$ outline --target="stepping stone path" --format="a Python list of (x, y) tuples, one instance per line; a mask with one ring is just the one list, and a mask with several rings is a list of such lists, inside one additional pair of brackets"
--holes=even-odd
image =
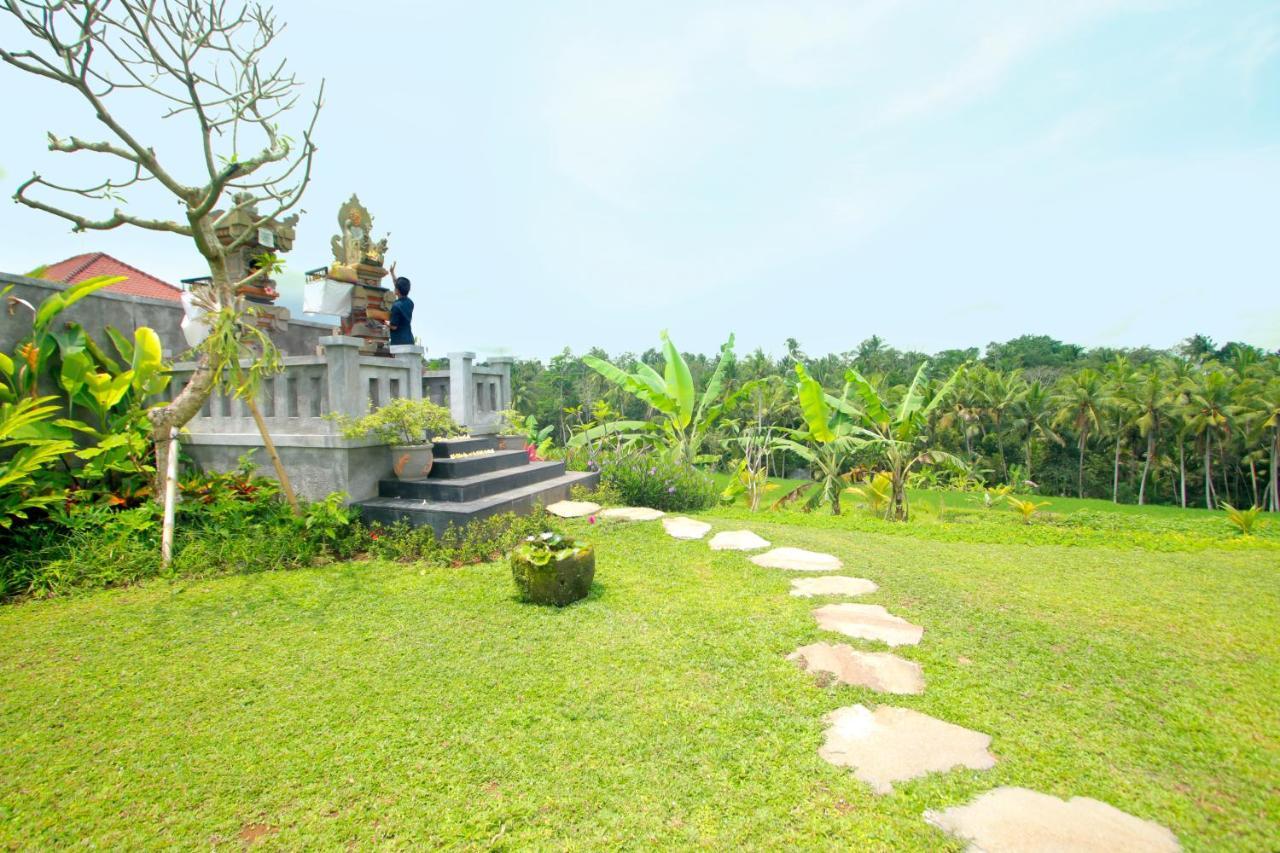
[(795, 650), (787, 659), (795, 662), (808, 672), (821, 674), (820, 681), (833, 682), (837, 684), (862, 686), (878, 692), (916, 695), (924, 692), (923, 670), (919, 664), (888, 653), (862, 652), (844, 644), (815, 643)]
[(601, 509), (599, 504), (591, 502), (569, 501), (561, 501), (547, 506), (546, 510), (552, 514), (564, 518), (586, 517), (597, 512)]
[(915, 645), (920, 641), (924, 629), (888, 612), (882, 605), (841, 603), (827, 605), (814, 609), (813, 614), (822, 629), (841, 633), (854, 638), (884, 642), (888, 646)]
[[(1076, 851), (1106, 853), (1115, 850), (1162, 853), (1182, 850), (1176, 837), (1166, 828), (1090, 798), (1076, 797), (1066, 801), (1024, 788), (1001, 787), (981, 795), (966, 805), (924, 812), (926, 822), (969, 844), (970, 853), (1021, 853), (1025, 851)], [(961, 767), (983, 771), (995, 765), (990, 736), (908, 709), (882, 705), (873, 709), (858, 704), (838, 709), (823, 717), (827, 727), (819, 756), (833, 765), (847, 767), (878, 794), (890, 794), (895, 783)], [(923, 694), (923, 670), (918, 664), (888, 653), (859, 651), (848, 645), (820, 642), (801, 647), (787, 657), (808, 672), (819, 675), (819, 682), (861, 686), (882, 693)], [(819, 628), (893, 646), (918, 644), (924, 629), (890, 613), (880, 605), (834, 603), (813, 610)], [(831, 571), (843, 567), (835, 556), (783, 546), (750, 558), (753, 565), (797, 571)], [(827, 576), (793, 579), (791, 596), (860, 595), (877, 591), (877, 584), (862, 578)], [(709, 545), (714, 550), (758, 550), (770, 544), (749, 530), (716, 533)], [(701, 539), (711, 526), (684, 517), (663, 520), (665, 532), (676, 538)]]
[(663, 525), (665, 532), (676, 539), (687, 540), (700, 540), (712, 529), (710, 524), (685, 517), (663, 518)]
[(984, 770), (994, 766), (997, 760), (988, 750), (991, 737), (909, 709), (884, 706), (871, 710), (861, 704), (835, 710), (823, 719), (829, 724), (825, 742), (818, 754), (833, 765), (852, 767), (855, 777), (869, 784), (877, 794), (891, 793), (893, 783), (920, 777), (932, 772), (945, 772), (957, 767)]
[(843, 567), (843, 563), (837, 558), (831, 555), (790, 547), (781, 547), (750, 558), (752, 563), (763, 567), (776, 568), (794, 571), (833, 571)]
[(640, 507), (623, 507), (604, 510), (601, 514), (604, 518), (618, 520), (639, 522), (656, 520), (663, 517), (665, 513), (655, 509)]
[(842, 576), (823, 576), (819, 577), (798, 578), (791, 581), (791, 596), (803, 597), (829, 596), (833, 595), (854, 596), (872, 593), (878, 590), (878, 585), (869, 580)]
[(1076, 796), (1067, 801), (1021, 787), (1001, 787), (983, 794), (968, 804), (941, 811), (925, 811), (925, 820), (945, 832), (970, 843), (970, 849), (996, 853), (1035, 850), (1099, 852), (1119, 851), (1162, 853), (1181, 850), (1177, 837), (1164, 826), (1131, 815), (1100, 801)]
[(739, 550), (744, 551), (757, 550), (769, 547), (770, 543), (753, 532), (746, 530), (738, 531), (724, 531), (716, 534), (710, 541), (709, 545), (712, 550)]

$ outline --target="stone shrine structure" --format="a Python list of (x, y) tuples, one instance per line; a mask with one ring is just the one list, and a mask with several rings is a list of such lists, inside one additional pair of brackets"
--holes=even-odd
[[(258, 224), (259, 216), (250, 194), (235, 194), (230, 212), (214, 211), (215, 220), (224, 216), (225, 220), (215, 233), (225, 248), (244, 238), (242, 242), (227, 258), (227, 275), (234, 281), (242, 281), (259, 268), (264, 257), (279, 256), (291, 250), (296, 237), (297, 213), (278, 221), (272, 220), (264, 224)], [(282, 332), (287, 329), (291, 314), (287, 308), (274, 305), (279, 296), (274, 279), (267, 275), (259, 277), (249, 284), (241, 285), (236, 292), (255, 308), (257, 325), (265, 330)], [(193, 290), (213, 284), (210, 276), (182, 280)]]
[(312, 270), (307, 273), (309, 283), (326, 280), (351, 284), (352, 289), (349, 312), (340, 319), (341, 334), (362, 339), (361, 352), (367, 355), (390, 356), (388, 345), (390, 332), (387, 324), (391, 304), (395, 297), (392, 291), (381, 284), (388, 272), (383, 265), (388, 249), (387, 237), (374, 241), (371, 235), (373, 217), (354, 194), (340, 208), (338, 214), (339, 233), (330, 239), (334, 260), (330, 267)]

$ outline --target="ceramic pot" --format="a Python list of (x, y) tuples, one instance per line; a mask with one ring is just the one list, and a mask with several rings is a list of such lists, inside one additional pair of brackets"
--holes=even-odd
[(526, 446), (526, 439), (524, 435), (495, 435), (497, 444), (496, 449), (500, 451), (505, 450), (523, 450)]
[(430, 442), (425, 444), (401, 446), (391, 446), (391, 450), (394, 476), (402, 480), (415, 480), (425, 478), (429, 475), (433, 465), (433, 446)]

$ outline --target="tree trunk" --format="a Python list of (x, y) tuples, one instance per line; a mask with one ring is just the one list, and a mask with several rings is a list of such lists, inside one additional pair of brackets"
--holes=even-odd
[(892, 513), (894, 518), (905, 522), (909, 520), (909, 512), (907, 499), (905, 493), (905, 475), (894, 471), (892, 482)]
[(1259, 500), (1257, 478), (1256, 464), (1254, 459), (1250, 458), (1249, 463), (1252, 494), (1253, 501), (1252, 506), (1256, 507), (1261, 505)]
[(1206, 508), (1213, 509), (1213, 491), (1211, 461), (1211, 432), (1206, 431), (1205, 438), (1204, 469), (1204, 473), (1205, 481), (1204, 485)]
[(1083, 475), (1086, 437), (1082, 434), (1079, 444), (1078, 482), (1078, 498), (1083, 499)]
[(1034, 482), (1034, 479), (1032, 471), (1032, 441), (1030, 437), (1028, 437), (1025, 447), (1026, 473), (1025, 476), (1028, 481)]
[(1000, 422), (996, 421), (995, 426), (1001, 469), (1002, 482), (1008, 483), (1008, 468), (1003, 441), (1003, 436)]
[(1278, 475), (1280, 471), (1280, 422), (1274, 429), (1274, 440), (1271, 455), (1271, 472), (1270, 476), (1272, 511), (1280, 513), (1280, 479)]
[(1122, 442), (1121, 429), (1121, 422), (1118, 418), (1117, 423), (1117, 436), (1114, 457), (1113, 486), (1113, 503), (1118, 503), (1118, 488), (1120, 464), (1120, 455)]
[(251, 413), (272, 463), (279, 483), (288, 503), (295, 514), (299, 513), (298, 502), (289, 478), (268, 430), (266, 423), (254, 399), (246, 396), (244, 400)]
[(1178, 443), (1180, 474), (1179, 486), (1180, 494), (1180, 503), (1182, 508), (1187, 508), (1186, 485), (1185, 445), (1183, 436), (1179, 434)]
[(1154, 428), (1148, 431), (1148, 440), (1146, 454), (1142, 471), (1138, 500), (1140, 506), (1145, 504), (1145, 488), (1152, 457), (1154, 453), (1155, 435)]
[(164, 473), (167, 469), (170, 444), (170, 429), (176, 427), (180, 429), (196, 415), (207, 400), (214, 386), (214, 371), (208, 353), (201, 353), (196, 362), (196, 368), (185, 386), (171, 403), (149, 410), (147, 416), (151, 425), (151, 437), (155, 444), (156, 461), (152, 495), (155, 501), (163, 500), (163, 488)]

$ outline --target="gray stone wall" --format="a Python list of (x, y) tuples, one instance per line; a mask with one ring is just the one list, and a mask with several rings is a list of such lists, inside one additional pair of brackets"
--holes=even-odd
[[(189, 349), (180, 327), (183, 316), (182, 305), (170, 301), (100, 291), (74, 304), (61, 315), (62, 319), (79, 323), (100, 344), (107, 346), (105, 327), (113, 326), (131, 339), (135, 330), (142, 326), (150, 326), (159, 335), (166, 358), (173, 359)], [(286, 331), (273, 333), (273, 341), (285, 355), (303, 355), (316, 353), (319, 338), (334, 333), (335, 326), (305, 319), (291, 319)], [(12, 284), (10, 294), (37, 306), (50, 295), (66, 288), (65, 284), (0, 273), (0, 289)], [(0, 350), (10, 351), (16, 342), (30, 333), (30, 316), (26, 311), (9, 312), (0, 310)]]
[[(510, 358), (476, 364), (474, 353), (450, 353), (448, 371), (424, 371), (422, 346), (392, 346), (392, 358), (360, 355), (361, 339), (334, 335), (334, 326), (291, 319), (287, 332), (272, 335), (284, 355), (284, 372), (265, 379), (257, 403), (298, 495), (314, 500), (342, 491), (353, 501), (376, 496), (378, 480), (391, 476), (391, 454), (387, 447), (369, 440), (344, 439), (335, 423), (324, 416), (336, 412), (357, 417), (398, 397), (428, 398), (451, 409), (454, 418), (475, 434), (492, 434), (498, 427), (497, 412), (511, 407)], [(180, 304), (149, 298), (99, 292), (73, 305), (61, 317), (81, 324), (98, 342), (106, 346), (105, 328), (110, 324), (130, 339), (137, 327), (150, 326), (160, 337), (166, 358), (171, 360), (188, 350), (180, 325), (184, 313)], [(234, 469), (240, 456), (263, 445), (255, 424), (244, 402), (215, 394), (186, 428), (179, 441), (201, 468), (223, 471)], [(36, 305), (65, 285), (0, 273), (0, 288), (12, 283), (10, 294)], [(0, 311), (0, 349), (9, 350), (31, 330), (29, 313)], [(177, 361), (167, 393), (171, 400), (181, 390), (195, 365)], [(261, 475), (275, 476), (264, 451), (255, 454)]]

